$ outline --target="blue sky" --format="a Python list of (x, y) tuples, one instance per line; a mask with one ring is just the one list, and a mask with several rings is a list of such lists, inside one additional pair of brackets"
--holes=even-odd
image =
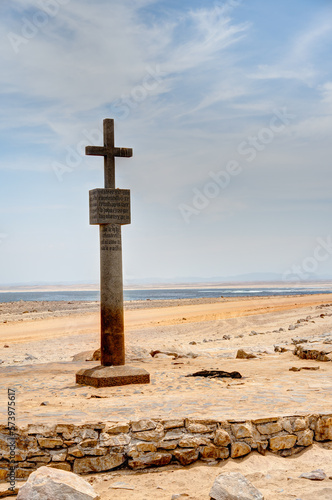
[(260, 0), (192, 1), (124, 0), (17, 0), (0, 3), (1, 106), (0, 111), (0, 283), (95, 281), (99, 280), (98, 229), (88, 224), (88, 190), (103, 186), (102, 159), (83, 156), (84, 145), (100, 144), (102, 120), (107, 117), (116, 119), (116, 145), (134, 148), (134, 158), (117, 160), (116, 186), (132, 190), (132, 224), (123, 228), (124, 275), (126, 279), (227, 276), (256, 272), (272, 272), (285, 275), (297, 265), (297, 276), (332, 275), (332, 252), (316, 249), (331, 237), (332, 179), (331, 172), (332, 94), (332, 7), (329, 0), (301, 0), (270, 2)]

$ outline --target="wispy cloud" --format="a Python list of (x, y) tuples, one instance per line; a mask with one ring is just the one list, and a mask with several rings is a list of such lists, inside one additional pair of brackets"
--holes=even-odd
[(300, 33), (296, 33), (288, 48), (283, 42), (282, 46), (285, 54), (277, 63), (259, 65), (257, 71), (251, 74), (251, 78), (262, 79), (289, 79), (300, 80), (310, 85), (313, 84), (321, 69), (315, 60), (315, 54), (323, 42), (332, 39), (332, 21), (329, 19), (320, 19), (316, 21), (304, 31)]
[[(140, 0), (91, 3), (86, 0), (71, 0), (60, 6), (56, 15), (50, 17), (47, 23), (20, 47), (19, 52), (15, 54), (8, 38), (9, 32), (21, 35), (26, 23), (33, 22), (34, 16), (40, 7), (39, 2), (19, 0), (12, 12), (9, 26), (0, 21), (0, 33), (7, 44), (1, 44), (0, 55), (7, 70), (0, 74), (0, 83), (6, 102), (0, 115), (0, 125), (1, 129), (47, 126), (47, 140), (56, 143), (77, 141), (77, 124), (79, 119), (83, 129), (101, 110), (127, 95), (144, 80), (148, 68), (159, 66), (162, 70), (163, 82), (151, 92), (154, 110), (148, 110), (147, 114), (169, 113), (174, 105), (178, 111), (182, 100), (190, 108), (195, 108), (201, 100), (199, 88), (195, 90), (195, 82), (190, 71), (195, 71), (209, 94), (198, 107), (205, 107), (223, 98), (229, 98), (233, 91), (225, 82), (222, 89), (213, 89), (215, 77), (205, 70), (213, 71), (207, 65), (218, 66), (218, 72), (230, 65), (226, 56), (223, 64), (220, 55), (244, 36), (249, 23), (235, 24), (227, 13), (227, 9), (218, 7), (183, 11), (176, 19), (163, 18), (148, 24), (141, 14), (141, 8), (154, 2)], [(156, 101), (157, 96), (170, 95), (166, 106), (163, 99)], [(185, 97), (183, 89), (189, 86), (192, 102), (188, 102), (189, 92)], [(54, 140), (50, 139), (49, 131), (54, 134)]]

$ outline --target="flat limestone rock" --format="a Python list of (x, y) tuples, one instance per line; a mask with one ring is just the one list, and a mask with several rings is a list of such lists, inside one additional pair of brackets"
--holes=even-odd
[(211, 500), (264, 500), (263, 496), (241, 473), (221, 473), (216, 479), (210, 492)]
[(17, 500), (100, 500), (100, 497), (95, 492), (92, 486), (82, 478), (72, 473), (58, 469), (42, 466), (30, 475), (26, 484), (20, 488), (17, 498)]
[(301, 478), (303, 478), (315, 481), (322, 481), (326, 479), (327, 477), (325, 473), (322, 469), (317, 469), (317, 470), (309, 472), (310, 473), (304, 473), (299, 476)]
[(146, 370), (125, 365), (119, 366), (98, 366), (88, 369), (81, 369), (76, 374), (76, 383), (96, 387), (120, 386), (130, 384), (146, 384), (150, 382), (150, 375)]

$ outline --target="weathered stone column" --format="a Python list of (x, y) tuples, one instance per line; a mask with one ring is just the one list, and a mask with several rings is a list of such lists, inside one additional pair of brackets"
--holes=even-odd
[(125, 365), (125, 360), (124, 318), (123, 307), (123, 287), (122, 264), (121, 226), (113, 224), (100, 225), (100, 264), (101, 300), (101, 364), (105, 366), (118, 365)]
[(135, 383), (150, 383), (149, 373), (144, 370), (125, 366), (125, 350), (124, 327), (122, 259), (121, 225), (131, 223), (130, 207), (130, 190), (115, 189), (115, 157), (132, 157), (132, 149), (124, 148), (115, 148), (114, 143), (114, 120), (106, 119), (104, 123), (104, 147), (90, 146), (86, 148), (86, 155), (104, 156), (104, 166), (105, 188), (91, 190), (89, 194), (90, 200), (90, 224), (100, 225), (100, 278), (101, 300), (101, 366), (86, 370), (80, 370), (76, 375), (77, 383), (99, 387), (103, 386), (120, 385)]

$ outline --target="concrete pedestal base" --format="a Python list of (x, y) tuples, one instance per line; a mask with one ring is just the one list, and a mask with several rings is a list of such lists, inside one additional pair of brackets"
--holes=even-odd
[(88, 369), (81, 369), (76, 374), (76, 383), (96, 387), (120, 386), (130, 384), (145, 384), (150, 383), (150, 375), (146, 370), (125, 365), (119, 366), (98, 366)]

